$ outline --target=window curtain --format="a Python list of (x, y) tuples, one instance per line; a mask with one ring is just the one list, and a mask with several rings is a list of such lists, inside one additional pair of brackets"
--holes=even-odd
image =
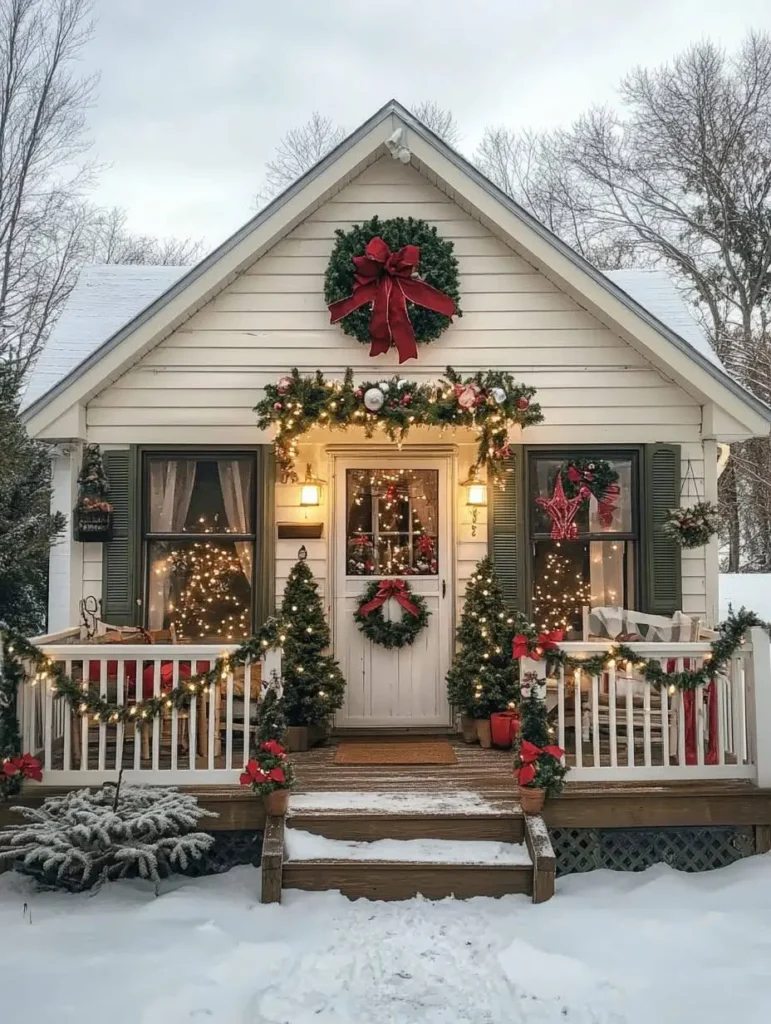
[(592, 541), (589, 545), (590, 579), (590, 603), (593, 608), (607, 606), (621, 606), (623, 601), (624, 587), (624, 551), (626, 546), (624, 541)]
[[(152, 460), (150, 464), (150, 524), (152, 532), (169, 533), (181, 533), (187, 518), (195, 482), (196, 464), (195, 460)], [(168, 564), (164, 555), (154, 560), (150, 566), (148, 624), (148, 629), (162, 629), (170, 587), (170, 577)]]
[[(243, 460), (234, 459), (218, 461), (218, 469), (227, 521), (227, 530), (232, 533), (241, 534), (251, 533), (250, 525), (251, 463)], [(251, 541), (235, 541), (235, 547), (245, 577), (251, 586), (253, 567), (253, 546)]]

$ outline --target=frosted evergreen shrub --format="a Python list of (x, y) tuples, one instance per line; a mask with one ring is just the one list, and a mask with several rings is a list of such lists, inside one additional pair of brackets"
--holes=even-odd
[(177, 870), (185, 870), (191, 862), (200, 859), (215, 841), (211, 835), (194, 831), (201, 819), (218, 815), (199, 806), (195, 797), (172, 788), (119, 785), (107, 785), (95, 791), (84, 789), (48, 798), (38, 807), (13, 807), (28, 820), (0, 832), (0, 859), (13, 859), (16, 870), (35, 877), (41, 884), (74, 892), (86, 890), (103, 881), (129, 877), (143, 877), (157, 882)]

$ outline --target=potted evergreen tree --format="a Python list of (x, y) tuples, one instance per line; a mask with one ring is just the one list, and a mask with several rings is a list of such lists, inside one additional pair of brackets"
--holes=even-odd
[(460, 714), (463, 739), (472, 743), (476, 737), (484, 748), (491, 746), (490, 715), (513, 707), (518, 696), (517, 669), (511, 655), (515, 619), (505, 608), (501, 588), (490, 557), (485, 557), (478, 565), (467, 585), (461, 620), (456, 632), (458, 648), (447, 676), (448, 699)]
[(568, 768), (562, 761), (565, 752), (559, 747), (552, 744), (546, 706), (538, 679), (522, 679), (520, 707), (520, 727), (515, 746), (515, 776), (518, 782), (520, 803), (524, 813), (538, 813), (543, 807), (546, 797), (558, 795), (562, 791)]
[(281, 608), (281, 617), (287, 628), (282, 660), (283, 710), (287, 725), (286, 744), (290, 751), (302, 751), (326, 739), (330, 717), (343, 705), (345, 682), (337, 662), (327, 653), (330, 643), (330, 633), (318, 591), (318, 586), (306, 561), (302, 558), (293, 566), (285, 587)]
[(263, 797), (267, 814), (277, 816), (285, 816), (288, 810), (289, 792), (294, 783), (294, 771), (292, 763), (287, 757), (285, 748), (275, 738), (258, 743), (253, 756), (247, 763), (240, 777), (240, 783), (251, 787), (253, 791)]
[(81, 470), (78, 480), (78, 500), (73, 516), (73, 525), (74, 539), (81, 542), (105, 542), (112, 539), (112, 528), (113, 506), (108, 500), (110, 491), (109, 483), (103, 463), (99, 444), (90, 444), (85, 446)]

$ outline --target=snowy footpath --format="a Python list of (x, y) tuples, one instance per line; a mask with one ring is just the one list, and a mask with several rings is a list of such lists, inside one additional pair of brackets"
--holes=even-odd
[(0, 1020), (7, 1024), (67, 1022), (86, 1024), (180, 1024), (194, 1021), (239, 1024), (514, 1024), (525, 1022), (590, 1024), (752, 1024), (769, 1021), (771, 1002), (771, 858), (769, 854), (705, 875), (684, 875), (660, 866), (639, 875), (601, 872), (559, 880), (556, 899), (535, 907), (524, 897), (391, 903), (349, 902), (336, 893), (287, 892), (283, 906), (260, 906), (256, 901), (259, 874), (252, 868), (238, 868), (223, 876), (167, 882), (158, 898), (141, 882), (112, 883), (94, 897), (34, 892), (26, 880), (11, 873), (0, 876)]

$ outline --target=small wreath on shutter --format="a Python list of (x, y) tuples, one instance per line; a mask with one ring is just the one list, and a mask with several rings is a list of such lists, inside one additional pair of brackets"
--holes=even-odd
[[(374, 580), (361, 595), (354, 617), (363, 635), (372, 642), (389, 649), (398, 649), (412, 644), (426, 626), (431, 614), (422, 595), (415, 593), (405, 580), (398, 579)], [(400, 620), (387, 620), (384, 615), (384, 607), (392, 598), (401, 606), (402, 616)]]

